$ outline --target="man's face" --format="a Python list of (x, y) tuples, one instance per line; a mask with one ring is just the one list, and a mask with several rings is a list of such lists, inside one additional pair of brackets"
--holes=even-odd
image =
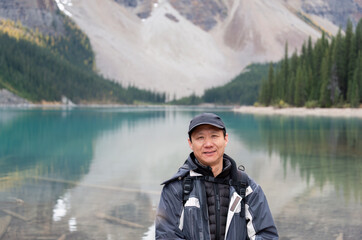
[(194, 129), (191, 135), (191, 140), (192, 141), (188, 140), (191, 150), (192, 149), (197, 160), (204, 165), (212, 167), (218, 164), (222, 163), (224, 151), (226, 146), (228, 142), (228, 135), (224, 136), (223, 130), (220, 129), (211, 125), (200, 125)]

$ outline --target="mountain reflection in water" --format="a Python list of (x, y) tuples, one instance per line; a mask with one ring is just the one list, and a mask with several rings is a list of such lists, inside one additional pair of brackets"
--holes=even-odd
[[(132, 176), (125, 174), (128, 170), (126, 165), (120, 166), (111, 173), (113, 166), (106, 154), (97, 155), (97, 141), (121, 129), (125, 129), (130, 135), (139, 124), (148, 123), (164, 117), (164, 111), (116, 111), (111, 113), (106, 110), (99, 111), (89, 110), (52, 110), (48, 111), (36, 110), (10, 110), (1, 112), (0, 161), (0, 222), (6, 221), (6, 216), (11, 216), (11, 226), (5, 234), (3, 239), (27, 239), (31, 238), (68, 239), (106, 239), (110, 236), (115, 239), (140, 239), (154, 220), (154, 209), (148, 193), (143, 193), (138, 184), (132, 181)], [(91, 167), (96, 164), (97, 160), (109, 167), (103, 172), (97, 172), (98, 168)], [(150, 192), (158, 197), (159, 191)], [(111, 148), (118, 148), (111, 142)]]
[(244, 115), (240, 121), (251, 121), (255, 122), (251, 129), (250, 124), (246, 124), (242, 122), (238, 122), (236, 117), (230, 125), (242, 141), (252, 149), (268, 151), (268, 155), (279, 154), (283, 166), (290, 165), (295, 171), (299, 171), (302, 176), (308, 183), (312, 177), (321, 188), (327, 183), (332, 183), (337, 190), (343, 191), (343, 195), (349, 200), (354, 199), (360, 201), (362, 200), (362, 189), (359, 184), (362, 183), (362, 176), (360, 173), (362, 169), (362, 120), (353, 118), (349, 119), (339, 118), (313, 117), (308, 117), (260, 116)]
[[(361, 186), (362, 180), (362, 120), (355, 118), (298, 117), (241, 115), (230, 119), (229, 124), (243, 143), (254, 152), (262, 151), (266, 152), (270, 163), (277, 157), (278, 165), (283, 168), (282, 176), (285, 180), (282, 184), (276, 180), (279, 176), (273, 168), (269, 169), (274, 175), (270, 182), (264, 183), (260, 186), (274, 185), (275, 190), (267, 194), (270, 203), (276, 210), (279, 205), (278, 212), (274, 216), (281, 236), (288, 239), (359, 239), (361, 235), (362, 219), (362, 190)], [(297, 192), (301, 182), (307, 183), (302, 187), (298, 194), (286, 201), (275, 195), (282, 195), (288, 192)], [(291, 175), (300, 176), (300, 180), (290, 178)], [(272, 203), (276, 198), (278, 203)], [(257, 165), (259, 170), (262, 165)]]
[(265, 191), (282, 239), (335, 239), (341, 236), (345, 239), (359, 239), (362, 222), (361, 189), (362, 121), (358, 119), (347, 119), (308, 117), (258, 116), (239, 114), (221, 109), (209, 109), (170, 107), (122, 107), (118, 108), (32, 109), (0, 109), (0, 235), (4, 229), (3, 239), (154, 239), (153, 222), (161, 188), (160, 183), (173, 175), (182, 164), (190, 151), (187, 142), (187, 127), (191, 117), (202, 111), (217, 111), (227, 125), (230, 141), (225, 151), (239, 163), (244, 165), (248, 174), (260, 184)]

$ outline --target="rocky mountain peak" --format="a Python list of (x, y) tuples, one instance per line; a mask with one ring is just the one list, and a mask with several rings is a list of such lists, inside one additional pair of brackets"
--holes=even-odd
[(43, 33), (52, 35), (64, 33), (64, 29), (60, 14), (58, 14), (58, 8), (54, 0), (0, 0), (0, 18), (9, 19), (15, 21), (19, 21), (25, 26), (35, 30), (36, 29)]
[[(219, 0), (168, 0), (172, 7), (173, 7), (185, 18), (194, 24), (202, 28), (203, 30), (208, 31), (217, 25), (218, 22), (224, 20), (228, 14), (228, 10), (224, 2)], [(156, 8), (161, 1), (155, 0), (113, 0), (116, 2), (124, 6), (128, 9), (136, 14), (139, 18), (143, 19), (147, 19), (151, 15), (154, 8)]]
[(155, 0), (113, 0), (116, 2), (125, 7), (130, 11), (137, 15), (139, 18), (144, 19), (148, 18), (151, 14), (154, 6), (159, 1)]
[(226, 6), (222, 1), (214, 0), (207, 0), (209, 1), (201, 0), (169, 0), (170, 4), (176, 9), (177, 9), (179, 13), (194, 24), (202, 28), (203, 30), (208, 31), (212, 29), (216, 24), (217, 26), (218, 21), (222, 21), (226, 18), (228, 14), (228, 10)]
[[(345, 29), (347, 21), (350, 20), (355, 27), (362, 15), (362, 0), (307, 0), (283, 0), (285, 4), (290, 5), (295, 7), (299, 10), (309, 15), (313, 18), (321, 18), (329, 21), (338, 27)], [(320, 21), (320, 19), (316, 19), (316, 21)]]

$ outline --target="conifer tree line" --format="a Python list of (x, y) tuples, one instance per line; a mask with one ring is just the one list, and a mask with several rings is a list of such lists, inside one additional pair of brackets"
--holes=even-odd
[(354, 30), (351, 21), (348, 21), (345, 33), (339, 30), (338, 34), (330, 39), (326, 38), (325, 34), (313, 44), (310, 36), (307, 43), (303, 44), (300, 54), (294, 52), (290, 58), (288, 56), (288, 44), (285, 45), (285, 54), (283, 59), (277, 67), (272, 63), (270, 63), (267, 79), (263, 80), (259, 93), (259, 103), (265, 105), (288, 105), (300, 107), (304, 106), (309, 107), (359, 107), (362, 100), (362, 18)]
[(65, 18), (65, 22), (66, 36), (45, 36), (38, 32), (29, 29), (22, 26), (20, 22), (15, 23), (9, 20), (0, 20), (0, 89), (5, 88), (19, 96), (34, 102), (39, 102), (43, 100), (50, 101), (60, 101), (63, 95), (76, 103), (121, 103), (132, 104), (136, 102), (155, 103), (164, 103), (166, 98), (165, 93), (160, 93), (143, 90), (131, 86), (124, 87), (117, 83), (108, 80), (97, 74), (93, 71), (94, 65), (94, 55), (91, 48), (89, 40), (76, 26), (70, 19)]
[(231, 105), (251, 105), (255, 103), (258, 99), (258, 94), (262, 79), (267, 76), (268, 70), (268, 63), (254, 63), (247, 66), (242, 72), (229, 82), (222, 86), (214, 87), (205, 90), (204, 94), (200, 97), (193, 94), (190, 96), (186, 97), (170, 102), (171, 104), (182, 105), (197, 105), (202, 103), (206, 103)]

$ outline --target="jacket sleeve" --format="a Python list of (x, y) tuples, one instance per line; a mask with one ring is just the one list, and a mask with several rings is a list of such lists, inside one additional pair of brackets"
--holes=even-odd
[[(165, 185), (162, 191), (155, 222), (156, 230), (156, 239), (174, 239), (172, 240), (181, 239), (185, 239), (183, 232), (179, 228), (180, 224), (180, 220), (183, 209), (182, 195), (181, 193), (182, 187), (181, 183), (177, 182), (173, 182)], [(179, 189), (179, 191), (176, 190)]]
[(278, 235), (276, 226), (275, 226), (273, 218), (270, 210), (268, 204), (266, 197), (261, 187), (252, 181), (251, 186), (253, 190), (247, 198), (245, 208), (245, 212), (247, 223), (247, 229), (248, 235), (251, 240), (278, 240)]

